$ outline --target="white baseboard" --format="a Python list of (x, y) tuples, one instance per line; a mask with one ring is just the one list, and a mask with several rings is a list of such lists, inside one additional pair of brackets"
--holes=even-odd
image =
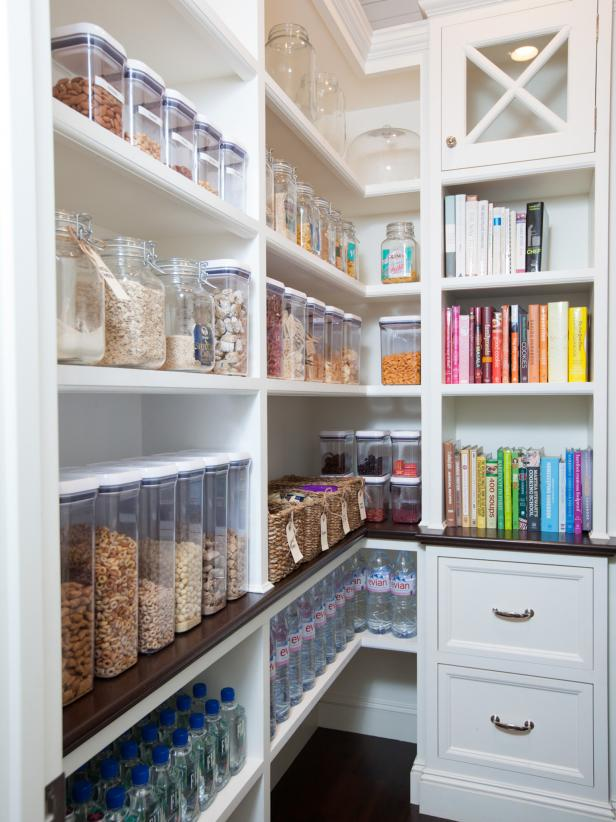
[(338, 730), (414, 743), (417, 741), (417, 705), (374, 699), (364, 699), (350, 696), (326, 695), (319, 704), (318, 713), (318, 722), (319, 726)]

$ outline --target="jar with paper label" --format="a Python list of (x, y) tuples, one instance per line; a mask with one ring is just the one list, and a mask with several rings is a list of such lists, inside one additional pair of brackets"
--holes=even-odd
[(383, 522), (386, 518), (388, 514), (389, 500), (390, 475), (382, 476), (366, 476), (364, 493), (365, 497), (366, 522)]
[(194, 180), (202, 187), (213, 194), (219, 195), (220, 176), (221, 134), (202, 114), (197, 114), (194, 127), (195, 139), (195, 163)]
[(56, 297), (57, 327), (57, 356), (60, 363), (96, 364), (102, 359), (105, 348), (105, 325), (104, 320), (105, 286), (90, 252), (93, 248), (91, 220), (90, 215), (57, 211), (55, 216), (56, 224)]
[(248, 371), (248, 344), (249, 340), (248, 313), (250, 286), (250, 269), (233, 259), (220, 259), (200, 261), (200, 275), (203, 283), (214, 287), (216, 352), (214, 373), (224, 375), (246, 376)]
[(220, 157), (221, 161), (220, 180), (220, 195), (224, 201), (241, 210), (246, 211), (246, 190), (248, 155), (246, 149), (234, 142), (223, 140), (220, 144)]
[(421, 479), (408, 477), (391, 476), (391, 498), (392, 520), (395, 523), (406, 524), (416, 524), (420, 522), (421, 518)]
[(165, 85), (163, 79), (147, 65), (138, 60), (128, 59), (124, 68), (124, 94), (125, 98), (124, 115), (124, 137), (131, 145), (135, 145), (143, 151), (159, 160), (161, 159), (162, 97)]
[(296, 243), (297, 236), (297, 189), (296, 179), (293, 167), (287, 162), (280, 160), (274, 160), (273, 164), (274, 186), (274, 229)]
[(199, 273), (200, 269), (198, 262), (182, 258), (173, 258), (157, 262), (157, 268), (161, 273), (161, 279), (165, 286), (165, 316), (166, 356), (163, 369), (170, 370), (211, 372), (214, 368), (215, 358), (214, 309), (213, 289), (207, 288), (202, 284)]
[(392, 452), (392, 463), (393, 461), (392, 474), (395, 476), (400, 476), (416, 478), (421, 476), (421, 432), (418, 430), (395, 430), (391, 432)]
[(192, 102), (177, 90), (167, 88), (164, 93), (162, 103), (163, 131), (163, 159), (166, 165), (193, 181), (194, 169), (194, 126), (196, 115), (196, 108)]
[(340, 270), (344, 271), (343, 252), (343, 223), (341, 213), (331, 207), (330, 213), (329, 234), (329, 262)]
[(283, 334), (283, 379), (304, 381), (305, 375), (306, 294), (295, 289), (285, 288), (282, 326)]
[(135, 238), (121, 236), (106, 240), (100, 253), (105, 263), (115, 277), (111, 281), (106, 280), (105, 293), (105, 353), (101, 365), (157, 369), (165, 362), (165, 296), (164, 287), (154, 272), (155, 248), (153, 243)]
[(297, 182), (297, 203), (296, 234), (297, 244), (308, 251), (313, 251), (313, 237), (315, 220), (314, 191), (310, 185), (302, 182)]
[(353, 456), (355, 439), (353, 431), (345, 430), (328, 430), (320, 432), (321, 476), (343, 476), (353, 473)]
[(345, 384), (359, 384), (360, 378), (360, 359), (362, 320), (356, 314), (345, 313), (343, 319), (342, 371), (342, 382)]
[(329, 257), (329, 233), (330, 203), (325, 199), (321, 197), (315, 197), (313, 201), (314, 207), (313, 252), (322, 259), (328, 261)]
[(325, 310), (325, 383), (342, 383), (342, 350), (343, 322), (344, 312), (336, 307), (328, 305)]
[(354, 224), (348, 221), (343, 221), (343, 258), (344, 270), (347, 274), (355, 279), (359, 278), (358, 241)]
[(58, 27), (53, 31), (51, 42), (53, 86), (53, 96), (61, 102), (119, 136), (123, 135), (123, 108), (124, 104), (123, 77), (126, 54), (123, 46), (101, 27), (92, 23), (77, 23)]
[(317, 382), (324, 382), (325, 378), (325, 303), (315, 298), (309, 297), (306, 302), (306, 334), (305, 353), (306, 357), (305, 374), (306, 381)]
[(266, 281), (266, 331), (267, 353), (267, 378), (281, 379), (283, 375), (283, 307), (285, 287), (283, 283), (268, 277)]
[(386, 228), (386, 238), (381, 245), (381, 279), (384, 284), (415, 282), (419, 280), (416, 257), (416, 245), (414, 237), (414, 225), (410, 222), (394, 222), (388, 224)]
[(274, 226), (274, 183), (273, 160), (272, 152), (269, 148), (266, 153), (265, 178), (266, 202), (266, 225), (272, 229)]

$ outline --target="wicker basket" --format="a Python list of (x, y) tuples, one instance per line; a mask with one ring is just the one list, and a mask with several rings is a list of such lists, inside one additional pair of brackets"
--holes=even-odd
[[(307, 560), (305, 549), (305, 529), (306, 511), (312, 507), (312, 503), (301, 503), (292, 505), (283, 502), (277, 503), (268, 504), (268, 578), (273, 583), (280, 581)], [(286, 528), (291, 518), (295, 527), (296, 537), (303, 559), (296, 563), (292, 555), (287, 538)]]
[(365, 489), (365, 481), (363, 477), (348, 477), (344, 478), (336, 478), (334, 482), (342, 488), (342, 495), (347, 504), (347, 513), (350, 529), (354, 530), (361, 526), (364, 521), (361, 517), (359, 502), (359, 494), (364, 495)]

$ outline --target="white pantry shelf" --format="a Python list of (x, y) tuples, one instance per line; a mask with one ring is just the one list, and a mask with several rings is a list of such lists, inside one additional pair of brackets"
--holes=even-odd
[(226, 786), (216, 796), (212, 804), (198, 818), (198, 822), (223, 822), (230, 817), (263, 773), (264, 761), (255, 757), (248, 757), (242, 770), (230, 779)]
[(416, 298), (420, 297), (422, 291), (421, 282), (414, 282), (410, 283), (401, 283), (385, 284), (381, 283), (375, 284), (368, 284), (364, 286), (365, 296), (367, 299), (377, 301), (385, 301), (393, 299)]
[(381, 183), (366, 184), (364, 187), (364, 196), (366, 199), (403, 194), (416, 194), (420, 192), (421, 186), (421, 182), (420, 178), (414, 178), (412, 179)]
[(268, 379), (266, 384), (268, 395), (275, 396), (305, 396), (328, 397), (346, 397), (350, 396), (373, 397), (421, 397), (421, 386), (371, 384), (363, 385), (330, 384), (324, 383)]
[(165, 371), (97, 366), (58, 365), (58, 388), (60, 392), (67, 393), (181, 394), (249, 394), (256, 393), (260, 386), (259, 380), (255, 378), (226, 376), (175, 371)]
[(594, 392), (594, 386), (592, 382), (584, 383), (542, 383), (470, 384), (442, 384), (442, 393), (443, 397), (496, 397), (561, 396), (565, 397), (580, 396), (592, 396)]
[(452, 291), (470, 293), (490, 292), (494, 289), (498, 291), (531, 290), (571, 289), (577, 290), (589, 287), (595, 282), (595, 268), (547, 271), (499, 276), (452, 277), (441, 279), (441, 285), (442, 291), (450, 292)]
[(367, 648), (417, 654), (418, 650), (418, 641), (417, 636), (409, 638), (399, 638), (392, 635), (394, 634), (385, 634), (379, 635), (370, 633), (367, 631), (361, 634), (361, 642), (362, 648)]

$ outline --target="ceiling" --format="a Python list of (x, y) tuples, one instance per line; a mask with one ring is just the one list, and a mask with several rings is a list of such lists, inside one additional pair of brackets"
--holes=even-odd
[(360, 0), (362, 7), (374, 30), (407, 23), (413, 23), (424, 18), (418, 6), (418, 0)]

